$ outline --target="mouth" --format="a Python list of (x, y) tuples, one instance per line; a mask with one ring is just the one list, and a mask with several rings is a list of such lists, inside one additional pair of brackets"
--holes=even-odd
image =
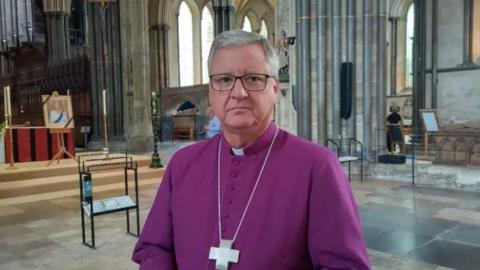
[(228, 109), (228, 111), (237, 111), (246, 110), (250, 110), (250, 108), (246, 107), (236, 107)]

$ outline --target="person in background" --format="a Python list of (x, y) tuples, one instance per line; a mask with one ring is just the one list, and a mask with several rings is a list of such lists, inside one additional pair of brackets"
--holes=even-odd
[(220, 133), (221, 133), (222, 125), (220, 121), (216, 115), (215, 117), (215, 115), (212, 108), (210, 107), (208, 107), (206, 113), (209, 119), (208, 120), (208, 124), (204, 127), (206, 131), (206, 136), (208, 139)]
[[(400, 125), (402, 119), (399, 113), (398, 112), (400, 111), (400, 107), (398, 105), (394, 105), (390, 107), (390, 109), (391, 113), (387, 116), (387, 125)], [(396, 148), (395, 145), (396, 144), (392, 142), (392, 138), (391, 137), (388, 133), (388, 130), (387, 132), (387, 148), (389, 152), (395, 152)]]

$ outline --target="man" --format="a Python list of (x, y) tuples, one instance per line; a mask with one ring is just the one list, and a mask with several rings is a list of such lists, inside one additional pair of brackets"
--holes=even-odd
[(396, 128), (398, 132), (401, 132), (401, 122), (402, 118), (398, 112), (400, 111), (400, 107), (397, 105), (392, 105), (390, 108), (391, 113), (387, 116), (387, 150), (392, 153), (396, 151), (396, 145), (394, 145), (398, 142), (393, 142), (392, 139), (392, 133)]
[(208, 107), (206, 112), (209, 119), (208, 120), (208, 124), (204, 127), (206, 131), (206, 136), (208, 139), (213, 137), (218, 134), (221, 133), (221, 123), (219, 119), (215, 115), (212, 108), (210, 107)]
[(278, 73), (278, 58), (273, 47), (259, 34), (240, 31), (226, 31), (217, 36), (212, 45), (209, 57), (210, 84), (209, 89), (209, 99), (215, 113), (223, 124), (222, 135), (180, 150), (173, 156), (164, 175), (162, 183), (133, 254), (133, 260), (139, 263), (142, 270), (192, 269), (270, 270), (313, 269), (370, 269), (367, 253), (362, 236), (359, 219), (351, 190), (336, 156), (327, 149), (294, 136), (276, 127), (272, 121), (272, 114), (279, 90)]

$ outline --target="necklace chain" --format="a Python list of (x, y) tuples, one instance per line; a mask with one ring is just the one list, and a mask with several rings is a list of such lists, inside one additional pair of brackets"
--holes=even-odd
[[(256, 182), (248, 200), (247, 204), (244, 210), (238, 226), (231, 243), (234, 243), (236, 239), (244, 219), (249, 208), (251, 202), (254, 195), (260, 179), (263, 173), (265, 166), (270, 154), (273, 145), (276, 139), (278, 132), (278, 128), (276, 128), (274, 136), (271, 142), (268, 150), (259, 173)], [(221, 172), (220, 168), (221, 162), (221, 155), (222, 139), (220, 139), (219, 142), (217, 161), (217, 195), (218, 217), (218, 222), (219, 240), (222, 240), (221, 221), (221, 198), (220, 200), (221, 195), (220, 184)]]

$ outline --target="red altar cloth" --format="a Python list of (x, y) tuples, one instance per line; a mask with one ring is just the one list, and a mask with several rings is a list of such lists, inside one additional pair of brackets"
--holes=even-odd
[[(51, 134), (47, 128), (41, 127), (13, 127), (12, 131), (13, 143), (13, 154), (15, 162), (21, 162), (38, 161), (49, 160), (59, 151), (57, 135), (55, 134)], [(68, 134), (64, 134), (64, 139), (66, 150), (75, 156), (74, 138), (73, 135), (73, 128)], [(10, 163), (10, 133), (8, 129), (5, 129), (5, 162)]]

